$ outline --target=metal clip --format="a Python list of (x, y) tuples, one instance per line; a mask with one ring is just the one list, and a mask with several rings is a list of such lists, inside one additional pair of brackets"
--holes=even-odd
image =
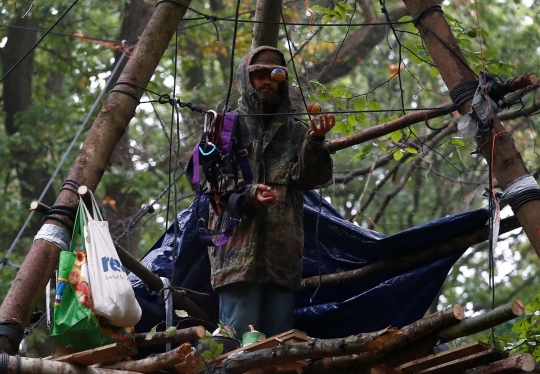
[[(217, 113), (215, 111), (211, 110), (210, 110), (205, 113), (204, 126), (204, 132), (207, 132), (210, 126), (210, 125), (214, 119), (215, 118), (217, 117)], [(211, 116), (209, 119), (209, 115)]]

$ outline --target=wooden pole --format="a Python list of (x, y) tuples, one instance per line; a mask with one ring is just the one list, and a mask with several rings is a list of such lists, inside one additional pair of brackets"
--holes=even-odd
[(343, 369), (354, 367), (355, 369), (366, 368), (366, 365), (378, 362), (384, 363), (384, 357), (388, 354), (408, 345), (415, 341), (442, 329), (451, 325), (455, 324), (464, 319), (465, 315), (463, 309), (460, 305), (453, 305), (439, 312), (430, 315), (422, 319), (399, 330), (400, 334), (394, 339), (388, 341), (372, 350), (367, 350), (351, 356), (339, 355), (344, 357), (330, 357), (315, 361), (311, 365), (305, 373), (312, 373), (333, 372)]
[(108, 369), (133, 371), (143, 373), (150, 373), (170, 368), (183, 361), (187, 355), (191, 353), (192, 349), (190, 343), (185, 343), (177, 348), (165, 353), (155, 355), (144, 359), (133, 361), (123, 361), (104, 367)]
[[(119, 78), (119, 82), (127, 82), (134, 85), (124, 84), (115, 87), (124, 92), (111, 92), (98, 116), (94, 122), (69, 174), (68, 178), (95, 190), (99, 183), (114, 149), (135, 113), (138, 102), (144, 90), (135, 86), (146, 87), (186, 11), (192, 0), (175, 0), (171, 2), (161, 2), (156, 8), (133, 53)], [(12, 324), (9, 334), (5, 329), (0, 335), (0, 348), (8, 353), (17, 353), (22, 334), (12, 332), (13, 328), (20, 331), (28, 322), (42, 294), (58, 263), (60, 249), (55, 245), (39, 238), (33, 244), (21, 268), (11, 286), (0, 308), (0, 322)], [(78, 196), (72, 192), (62, 189), (54, 205), (64, 205), (76, 207)], [(62, 226), (59, 222), (49, 220), (44, 223)]]
[(135, 343), (136, 347), (140, 347), (154, 345), (163, 345), (169, 343), (177, 343), (175, 344), (183, 343), (202, 338), (206, 335), (206, 329), (202, 326), (196, 326), (188, 328), (177, 330), (174, 336), (170, 337), (164, 332), (158, 332), (154, 335), (152, 339), (146, 340), (147, 333), (141, 333), (135, 334)]
[(303, 359), (330, 357), (316, 361), (313, 365), (315, 371), (323, 371), (332, 372), (342, 367), (341, 357), (331, 357), (332, 356), (344, 356), (357, 354), (343, 358), (347, 366), (351, 357), (362, 357), (366, 355), (372, 358), (378, 358), (381, 354), (385, 354), (433, 332), (458, 322), (464, 318), (463, 308), (458, 305), (454, 305), (444, 310), (431, 315), (399, 330), (391, 329), (386, 329), (373, 333), (367, 333), (340, 339), (316, 339), (310, 342), (285, 345), (242, 354), (226, 360), (223, 364), (225, 371), (230, 374), (241, 373), (255, 368), (282, 364)]
[(92, 367), (87, 367), (51, 360), (46, 360), (39, 358), (34, 358), (9, 356), (7, 371), (5, 367), (0, 367), (0, 372), (3, 374), (33, 374), (37, 373), (44, 374), (131, 374), (138, 373), (135, 371), (123, 371)]
[[(400, 256), (395, 258), (374, 263), (358, 269), (337, 273), (323, 275), (320, 282), (322, 286), (338, 286), (344, 283), (366, 279), (383, 271), (392, 274), (397, 274), (404, 271), (443, 257), (457, 253), (470, 246), (487, 240), (489, 235), (489, 227), (486, 226), (469, 234), (463, 235), (450, 239), (417, 253), (413, 256), (408, 255)], [(501, 220), (500, 233), (505, 233), (520, 226), (515, 217), (509, 217)], [(315, 276), (302, 279), (301, 289), (309, 289), (317, 287), (319, 283), (319, 276)]]
[[(403, 0), (410, 14), (416, 21), (416, 25), (427, 48), (448, 89), (451, 90), (463, 82), (478, 80), (468, 65), (442, 12), (428, 9), (435, 9), (438, 5), (438, 0)], [(507, 133), (499, 119), (495, 115), (492, 134), (499, 134), (493, 140), (488, 132), (476, 140), (480, 146), (480, 152), (490, 164), (492, 159), (492, 143), (494, 143), (493, 158), (493, 174), (499, 185), (504, 191), (510, 182), (523, 175), (529, 174), (520, 154), (516, 148), (511, 134)], [(540, 200), (533, 200), (521, 206), (514, 212), (536, 252), (540, 256), (540, 209)], [(462, 104), (457, 110), (463, 115), (469, 112), (472, 99)]]
[(485, 330), (499, 325), (503, 323), (523, 315), (525, 307), (521, 301), (517, 300), (511, 303), (498, 307), (488, 312), (466, 319), (455, 325), (447, 328), (439, 332), (439, 337), (440, 343), (447, 342), (462, 337), (468, 336)]
[(525, 372), (532, 372), (535, 368), (535, 362), (533, 358), (530, 354), (526, 353), (527, 354), (523, 354), (512, 356), (507, 358), (482, 367), (473, 371), (467, 372), (469, 374), (501, 374), (505, 373), (510, 374)]
[(253, 34), (252, 41), (252, 49), (262, 46), (269, 46), (277, 48), (278, 44), (278, 39), (281, 17), (281, 9), (283, 5), (283, 0), (257, 0), (255, 16), (255, 21), (258, 22), (254, 24), (252, 34)]

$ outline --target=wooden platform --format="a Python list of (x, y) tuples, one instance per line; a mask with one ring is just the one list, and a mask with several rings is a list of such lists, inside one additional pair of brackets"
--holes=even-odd
[[(311, 340), (304, 331), (293, 329), (288, 331), (268, 338), (261, 342), (252, 344), (246, 347), (242, 347), (230, 352), (228, 352), (219, 356), (210, 362), (210, 364), (219, 364), (227, 357), (234, 354), (240, 354), (240, 352), (251, 352), (273, 347), (284, 344), (291, 344), (311, 341)], [(296, 372), (296, 370), (307, 365), (307, 360), (300, 360), (283, 365), (276, 366), (275, 368), (261, 368), (266, 372), (272, 371), (277, 373), (292, 372)], [(255, 369), (254, 373), (257, 373)]]
[(484, 343), (478, 342), (475, 342), (466, 344), (419, 359), (401, 365), (397, 368), (404, 373), (431, 374), (454, 374), (459, 373), (500, 360), (509, 356), (505, 352), (495, 349)]

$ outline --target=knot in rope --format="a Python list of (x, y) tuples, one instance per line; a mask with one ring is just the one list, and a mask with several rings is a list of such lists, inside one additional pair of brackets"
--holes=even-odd
[(426, 14), (430, 12), (437, 11), (444, 12), (441, 5), (433, 5), (423, 10), (418, 14), (416, 18), (413, 19), (413, 24), (417, 27), (418, 22), (420, 22), (422, 17)]

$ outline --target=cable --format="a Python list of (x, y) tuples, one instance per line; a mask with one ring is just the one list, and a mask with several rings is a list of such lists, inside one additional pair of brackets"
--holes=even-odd
[(0, 83), (2, 83), (7, 76), (30, 54), (41, 42), (49, 33), (68, 13), (77, 3), (80, 0), (75, 0), (72, 4), (62, 15), (45, 33), (14, 65), (8, 71), (1, 79), (0, 77)]
[(236, 46), (236, 41), (238, 25), (238, 17), (240, 5), (241, 0), (237, 0), (235, 15), (235, 21), (233, 33), (232, 48), (231, 52), (230, 75), (229, 83), (224, 110), (225, 113), (229, 108), (229, 101), (231, 93), (233, 83), (234, 69), (234, 58)]
[[(103, 89), (95, 100), (72, 141), (63, 155), (51, 177), (45, 186), (43, 191), (38, 199), (38, 203), (42, 200), (59, 172), (61, 167), (74, 146), (77, 140), (84, 130), (95, 109), (100, 102), (105, 93), (105, 89)], [(8, 258), (11, 253), (20, 239), (33, 216), (36, 211), (32, 211), (27, 218), (7, 252), (4, 258)], [(125, 51), (117, 61), (104, 87), (107, 87), (115, 75), (126, 55)], [(4, 265), (4, 263), (0, 262), (0, 273)]]

